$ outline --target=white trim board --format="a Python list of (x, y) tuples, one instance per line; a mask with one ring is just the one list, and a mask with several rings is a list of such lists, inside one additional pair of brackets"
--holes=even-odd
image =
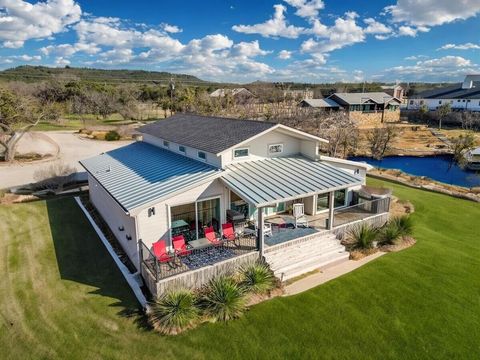
[(79, 197), (75, 197), (76, 202), (81, 209), (85, 215), (107, 250), (129, 285), (141, 306), (146, 309), (148, 303), (138, 283), (135, 279), (135, 277), (121, 261), (116, 254), (111, 245), (106, 238), (91, 216), (88, 211), (81, 202)]

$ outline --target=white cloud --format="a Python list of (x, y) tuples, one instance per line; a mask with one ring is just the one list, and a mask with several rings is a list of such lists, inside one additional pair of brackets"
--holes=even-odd
[(329, 28), (325, 35), (326, 39), (324, 40), (317, 41), (313, 39), (309, 39), (303, 42), (301, 46), (302, 52), (311, 54), (318, 57), (330, 52), (356, 43), (363, 42), (365, 39), (364, 29), (356, 23), (357, 14), (353, 12), (347, 12), (344, 18), (337, 18), (333, 26)]
[(267, 55), (269, 52), (261, 49), (258, 40), (254, 40), (256, 41), (248, 42), (241, 42), (233, 46), (232, 55), (234, 56), (249, 57), (253, 57)]
[(325, 5), (323, 0), (283, 0), (288, 4), (293, 7), (297, 9), (295, 13), (298, 16), (306, 18), (314, 18), (318, 16), (319, 10), (323, 9)]
[(419, 60), (426, 59), (429, 57), (425, 55), (413, 55), (415, 56), (411, 56), (405, 57), (405, 60), (410, 61), (415, 61)]
[(179, 26), (171, 25), (166, 23), (162, 23), (161, 26), (161, 27), (165, 32), (170, 33), (179, 33), (183, 31), (184, 30), (178, 27)]
[(55, 65), (59, 66), (63, 66), (70, 65), (71, 63), (71, 61), (63, 57), (57, 57), (55, 60)]
[(424, 60), (416, 62), (415, 65), (403, 66), (398, 66), (385, 70), (385, 76), (396, 76), (404, 79), (415, 80), (441, 81), (457, 79), (469, 73), (476, 73), (480, 72), (479, 66), (468, 59), (457, 56), (446, 56), (439, 58)]
[(66, 44), (53, 45), (49, 45), (45, 47), (38, 49), (46, 56), (54, 55), (64, 57), (69, 57), (79, 52), (82, 52), (91, 55), (98, 54), (101, 50), (96, 44), (92, 43), (87, 44), (85, 43), (80, 43), (72, 44), (64, 43)]
[(456, 1), (446, 0), (397, 0), (396, 4), (385, 8), (386, 12), (391, 14), (393, 21), (397, 23), (404, 23), (415, 26), (435, 26), (440, 25), (461, 19), (466, 19), (474, 16), (480, 12), (480, 0), (460, 0)]
[(367, 18), (363, 20), (368, 26), (363, 30), (367, 34), (388, 34), (392, 33), (392, 29), (384, 24), (379, 22), (372, 18)]
[(235, 25), (231, 28), (237, 32), (249, 34), (258, 34), (264, 37), (282, 37), (295, 39), (306, 29), (288, 24), (284, 14), (286, 11), (286, 7), (282, 5), (278, 4), (273, 6), (275, 10), (273, 17), (263, 23), (252, 25)]
[(291, 58), (292, 52), (287, 50), (281, 50), (278, 54), (278, 58), (284, 60), (286, 60)]
[(438, 49), (436, 50), (448, 50), (452, 49), (457, 50), (476, 50), (480, 49), (480, 45), (479, 44), (469, 43), (465, 43), (463, 44), (448, 44), (444, 45)]
[(419, 31), (420, 32), (428, 32), (429, 30), (429, 28), (423, 26), (415, 27), (407, 26), (403, 25), (398, 28), (398, 35), (401, 36), (405, 36), (416, 37)]
[(49, 0), (32, 4), (28, 2), (20, 0), (0, 0), (0, 20), (0, 39), (3, 43), (3, 47), (18, 48), (22, 47), (25, 41), (32, 39), (42, 39), (50, 37), (65, 30), (70, 25), (79, 21), (82, 13), (80, 6), (72, 0)]

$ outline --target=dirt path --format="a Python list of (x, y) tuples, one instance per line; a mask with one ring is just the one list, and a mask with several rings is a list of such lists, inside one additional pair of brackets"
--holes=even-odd
[[(31, 139), (38, 138), (42, 138), (44, 143), (46, 140), (54, 148), (52, 144), (56, 144), (59, 150), (57, 159), (68, 165), (75, 167), (77, 171), (84, 172), (78, 161), (119, 147), (130, 143), (130, 141), (120, 141), (112, 142), (93, 140), (87, 140), (79, 138), (73, 131), (52, 131), (50, 132), (43, 132), (33, 133)], [(36, 170), (46, 167), (52, 161), (39, 161), (41, 162), (25, 163), (17, 162), (11, 165), (4, 164), (0, 165), (0, 189), (26, 184), (34, 182), (34, 174)], [(26, 144), (22, 147), (27, 150), (32, 148), (31, 144)], [(49, 141), (44, 138), (48, 137)]]

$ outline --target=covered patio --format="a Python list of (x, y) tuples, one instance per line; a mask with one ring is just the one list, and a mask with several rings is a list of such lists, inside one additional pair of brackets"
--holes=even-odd
[[(321, 230), (331, 230), (334, 226), (335, 207), (334, 195), (336, 191), (362, 185), (363, 181), (360, 177), (338, 168), (332, 166), (324, 162), (311, 160), (301, 156), (281, 157), (240, 163), (229, 165), (226, 172), (222, 175), (222, 179), (226, 186), (256, 209), (256, 224), (259, 252), (263, 253), (264, 245), (275, 244), (317, 232)], [(310, 201), (319, 194), (328, 194), (328, 212), (316, 216), (311, 202), (312, 214), (304, 214), (303, 225), (297, 227), (299, 219), (288, 215), (278, 215), (265, 219), (266, 209), (276, 207), (281, 203), (294, 203)], [(309, 223), (309, 215), (313, 225)], [(279, 223), (274, 223), (276, 217)]]

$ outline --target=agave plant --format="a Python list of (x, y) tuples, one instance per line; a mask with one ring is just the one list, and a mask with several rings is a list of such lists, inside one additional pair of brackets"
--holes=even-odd
[(378, 235), (378, 229), (374, 227), (369, 226), (369, 225), (364, 223), (364, 224), (355, 227), (349, 231), (348, 236), (354, 244), (354, 247), (362, 249), (367, 249), (372, 248), (374, 242)]
[(237, 284), (233, 278), (228, 276), (220, 276), (211, 280), (205, 290), (201, 300), (201, 305), (205, 312), (205, 314), (215, 321), (227, 321), (241, 316), (246, 308), (245, 295), (241, 286)]
[(240, 270), (240, 285), (245, 291), (250, 292), (257, 294), (262, 294), (267, 292), (272, 289), (275, 285), (275, 278), (271, 270), (267, 264), (263, 263), (255, 263), (242, 267)]
[(163, 334), (170, 335), (175, 335), (193, 326), (199, 318), (199, 309), (196, 307), (194, 294), (188, 290), (174, 290), (168, 292), (152, 304), (149, 316), (150, 322), (155, 329)]

